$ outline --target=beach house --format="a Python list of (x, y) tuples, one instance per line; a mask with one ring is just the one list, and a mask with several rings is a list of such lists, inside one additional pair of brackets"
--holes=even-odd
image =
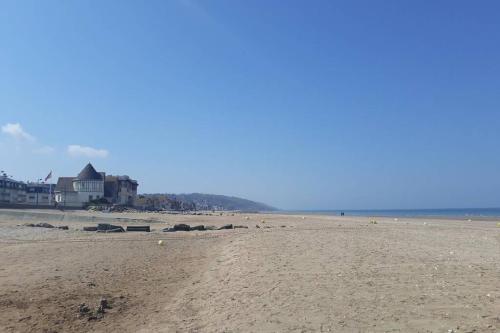
[(69, 207), (82, 207), (93, 201), (101, 199), (111, 204), (128, 205), (133, 205), (135, 199), (137, 195), (137, 189), (138, 185), (137, 181), (132, 179), (128, 176), (119, 176), (107, 175), (103, 172), (97, 172), (90, 162), (88, 163), (76, 177), (59, 177), (55, 191), (55, 199), (58, 205)]

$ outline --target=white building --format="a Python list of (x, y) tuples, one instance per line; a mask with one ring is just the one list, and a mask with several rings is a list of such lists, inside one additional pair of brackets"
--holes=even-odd
[(89, 162), (76, 177), (59, 177), (55, 191), (55, 200), (59, 206), (68, 207), (82, 207), (94, 200), (102, 199), (111, 204), (129, 205), (133, 205), (137, 192), (137, 181), (133, 180), (127, 176), (108, 176), (103, 172), (97, 172)]
[(76, 178), (72, 177), (60, 177), (57, 183), (55, 193), (55, 199), (58, 205), (70, 207), (82, 207), (89, 202), (93, 200), (99, 199), (104, 197), (104, 181), (105, 175), (96, 171), (92, 165), (88, 163)]

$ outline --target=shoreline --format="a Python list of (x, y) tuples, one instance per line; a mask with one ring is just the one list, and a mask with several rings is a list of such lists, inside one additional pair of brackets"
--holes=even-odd
[(350, 215), (349, 211), (345, 211), (346, 215), (342, 216), (336, 211), (326, 215), (324, 211), (283, 211), (261, 212), (221, 211), (192, 211), (194, 212), (164, 211), (159, 212), (151, 211), (141, 211), (107, 212), (80, 210), (36, 209), (0, 208), (0, 217), (9, 218), (21, 218), (24, 220), (34, 220), (38, 219), (49, 220), (92, 222), (97, 220), (115, 222), (130, 222), (155, 223), (161, 220), (165, 216), (199, 216), (203, 217), (222, 216), (250, 216), (254, 215), (273, 216), (287, 216), (300, 218), (304, 216), (323, 218), (329, 217), (341, 220), (362, 219), (370, 218), (368, 219), (407, 220), (417, 220), (454, 221), (472, 222), (476, 221), (487, 222), (500, 222), (500, 216), (491, 216), (471, 215), (467, 216), (439, 215), (396, 215), (378, 214)]
[[(339, 211), (285, 211), (259, 212), (262, 214), (267, 214), (271, 215), (275, 214), (279, 215), (296, 216), (300, 216), (304, 215), (311, 216), (329, 216), (343, 218), (341, 217), (361, 218), (365, 217), (372, 218), (392, 218), (405, 219), (403, 218), (412, 219), (432, 219), (455, 220), (461, 220), (468, 221), (466, 220), (489, 221), (500, 221), (500, 208), (494, 208), (499, 211), (498, 215), (475, 215), (473, 214), (465, 215), (423, 214), (405, 214), (404, 211), (416, 211), (414, 210), (389, 210), (391, 213), (383, 213), (387, 210), (348, 211), (348, 210), (343, 211), (345, 215), (341, 216)], [(354, 214), (351, 212), (357, 212)]]

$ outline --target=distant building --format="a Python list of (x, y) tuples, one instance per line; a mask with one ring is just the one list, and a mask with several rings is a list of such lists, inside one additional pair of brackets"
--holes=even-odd
[(82, 207), (87, 203), (94, 200), (99, 199), (104, 197), (104, 175), (96, 171), (93, 166), (89, 163), (84, 168), (76, 177), (60, 177), (58, 180), (55, 191), (56, 202), (65, 206), (74, 207)]
[(132, 205), (137, 194), (137, 181), (131, 179), (127, 176), (106, 176), (104, 172), (97, 172), (89, 162), (80, 173), (75, 177), (59, 177), (55, 191), (55, 201), (60, 205), (70, 207), (82, 207), (92, 201), (100, 199), (106, 199), (110, 204)]
[(54, 196), (53, 194), (54, 188), (53, 184), (39, 183), (34, 183), (28, 182), (26, 185), (26, 191), (25, 202), (26, 204), (38, 206), (39, 205), (45, 206), (54, 204)]
[(22, 182), (12, 179), (8, 177), (5, 174), (0, 176), (0, 203), (9, 204), (16, 204), (25, 203), (26, 197), (26, 184)]
[(104, 189), (104, 196), (109, 202), (121, 205), (133, 205), (137, 194), (137, 189), (138, 185), (137, 181), (133, 180), (128, 176), (115, 176), (109, 175), (105, 176)]

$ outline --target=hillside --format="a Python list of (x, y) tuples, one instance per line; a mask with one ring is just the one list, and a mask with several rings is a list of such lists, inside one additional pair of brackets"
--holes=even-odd
[(235, 197), (222, 195), (195, 193), (189, 194), (140, 194), (137, 201), (137, 206), (144, 208), (179, 210), (228, 210), (251, 211), (273, 211), (277, 209), (262, 203), (256, 202), (246, 199)]

